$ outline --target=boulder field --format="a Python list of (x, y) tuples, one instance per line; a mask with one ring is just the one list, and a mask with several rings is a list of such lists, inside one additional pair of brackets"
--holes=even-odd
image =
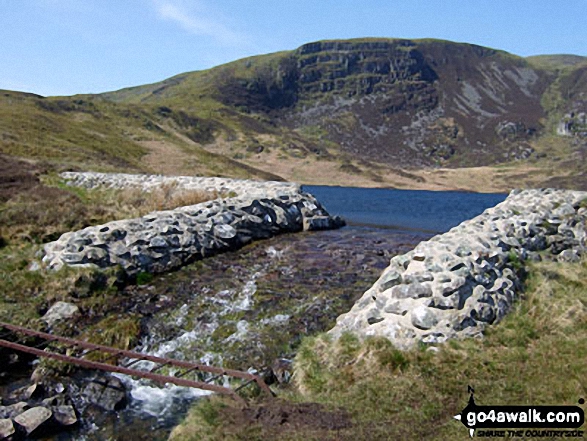
[(511, 307), (521, 289), (524, 260), (542, 260), (544, 250), (549, 250), (548, 254), (560, 261), (578, 261), (586, 246), (587, 192), (547, 189), (513, 190), (505, 201), (464, 222), (445, 233), (418, 244), (414, 250), (392, 258), (389, 265), (375, 283), (355, 304), (349, 312), (338, 317), (336, 326), (328, 332), (337, 339), (343, 332), (349, 331), (362, 337), (381, 336), (388, 338), (399, 348), (408, 348), (419, 342), (430, 344), (441, 343), (451, 338), (481, 335), (486, 326), (499, 322)]
[(154, 212), (139, 218), (115, 221), (63, 234), (59, 239), (44, 246), (43, 262), (51, 269), (60, 269), (63, 265), (82, 266), (110, 267), (119, 265), (129, 276), (143, 272), (160, 273), (176, 269), (193, 261), (220, 252), (238, 248), (254, 240), (267, 238), (280, 233), (337, 228), (345, 224), (340, 217), (331, 217), (312, 195), (302, 192), (299, 185), (291, 183), (246, 181), (219, 178), (173, 177), (93, 173), (64, 173), (63, 177), (71, 184), (88, 188), (107, 186), (112, 188), (137, 187), (147, 191), (165, 184), (171, 184), (183, 189), (213, 190), (224, 193), (235, 193), (236, 197), (214, 200), (171, 210)]

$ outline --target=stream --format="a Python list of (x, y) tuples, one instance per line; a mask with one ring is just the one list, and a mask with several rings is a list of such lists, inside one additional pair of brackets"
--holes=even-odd
[[(347, 311), (388, 265), (391, 256), (409, 251), (419, 242), (430, 237), (431, 233), (352, 226), (337, 230), (283, 235), (251, 244), (240, 250), (219, 255), (189, 265), (176, 272), (157, 277), (149, 285), (127, 287), (127, 294), (144, 298), (149, 294), (149, 302), (136, 304), (131, 311), (144, 315), (145, 336), (136, 350), (158, 356), (195, 361), (242, 370), (253, 369), (260, 370), (279, 358), (292, 359), (302, 337), (330, 329), (340, 314)], [(83, 438), (69, 438), (64, 435), (58, 439), (82, 439), (89, 440), (125, 439), (125, 432), (137, 439), (137, 433), (143, 433), (153, 440), (166, 439), (172, 427), (179, 423), (194, 400), (207, 392), (169, 385), (163, 388), (145, 381), (119, 376), (130, 388), (132, 399), (127, 409), (85, 428)], [(157, 314), (148, 315), (153, 304), (157, 306)]]

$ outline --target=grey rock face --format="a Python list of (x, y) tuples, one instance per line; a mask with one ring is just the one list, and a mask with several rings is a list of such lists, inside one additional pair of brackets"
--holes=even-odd
[(389, 266), (369, 290), (360, 298), (349, 312), (340, 316), (335, 327), (329, 331), (335, 338), (345, 331), (353, 332), (362, 337), (378, 335), (388, 338), (399, 348), (409, 348), (419, 341), (430, 344), (442, 343), (449, 338), (479, 336), (486, 326), (499, 322), (510, 309), (521, 284), (518, 273), (526, 257), (536, 260), (537, 252), (550, 249), (556, 259), (568, 262), (578, 261), (585, 250), (587, 231), (587, 210), (581, 208), (581, 201), (587, 199), (587, 192), (542, 189), (538, 190), (512, 191), (505, 201), (443, 234), (421, 243), (413, 250), (403, 255), (392, 258)]
[(214, 178), (170, 177), (87, 173), (64, 173), (71, 184), (92, 188), (99, 185), (121, 188), (127, 186), (139, 186), (146, 191), (168, 182), (173, 182), (187, 189), (195, 188), (237, 193), (243, 196), (226, 199), (219, 199), (166, 211), (154, 212), (140, 218), (112, 222), (64, 234), (56, 241), (45, 245), (43, 263), (52, 269), (58, 270), (65, 265), (76, 266), (93, 266), (101, 268), (119, 265), (129, 276), (141, 272), (159, 273), (175, 269), (193, 261), (219, 252), (238, 248), (253, 240), (267, 238), (280, 233), (337, 228), (345, 224), (339, 217), (331, 217), (314, 197), (301, 191), (299, 185), (290, 183), (243, 181)]

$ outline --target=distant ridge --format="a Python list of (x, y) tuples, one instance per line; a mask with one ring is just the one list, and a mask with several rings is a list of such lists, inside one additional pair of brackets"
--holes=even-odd
[(81, 168), (217, 175), (297, 180), (303, 183), (350, 183), (361, 186), (394, 186), (408, 188), (459, 188), (488, 191), (528, 185), (587, 186), (584, 177), (587, 128), (581, 115), (587, 111), (587, 57), (572, 55), (543, 55), (524, 58), (495, 49), (469, 44), (430, 39), (417, 40), (370, 38), (363, 39), (319, 41), (302, 45), (298, 49), (242, 59), (203, 71), (182, 73), (160, 82), (101, 94), (54, 98), (0, 93), (0, 150), (12, 155), (45, 159)]

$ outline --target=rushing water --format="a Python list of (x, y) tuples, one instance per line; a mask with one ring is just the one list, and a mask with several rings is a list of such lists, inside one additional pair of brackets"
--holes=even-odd
[[(125, 295), (149, 298), (149, 302), (138, 302), (129, 312), (142, 315), (147, 332), (138, 350), (155, 355), (196, 361), (245, 370), (264, 367), (278, 357), (292, 358), (301, 337), (330, 329), (338, 315), (349, 310), (352, 305), (377, 278), (392, 256), (409, 251), (420, 241), (430, 238), (433, 233), (445, 231), (504, 199), (506, 195), (482, 195), (470, 193), (410, 191), (307, 186), (305, 190), (315, 195), (332, 214), (341, 214), (350, 225), (339, 230), (284, 235), (251, 244), (240, 250), (226, 253), (197, 262), (173, 273), (157, 277), (148, 286), (127, 287)], [(120, 439), (121, 433), (148, 433), (150, 439), (165, 439), (170, 429), (184, 415), (187, 408), (203, 392), (174, 386), (163, 387), (122, 377), (131, 389), (132, 404), (113, 421), (84, 435), (86, 440)]]

